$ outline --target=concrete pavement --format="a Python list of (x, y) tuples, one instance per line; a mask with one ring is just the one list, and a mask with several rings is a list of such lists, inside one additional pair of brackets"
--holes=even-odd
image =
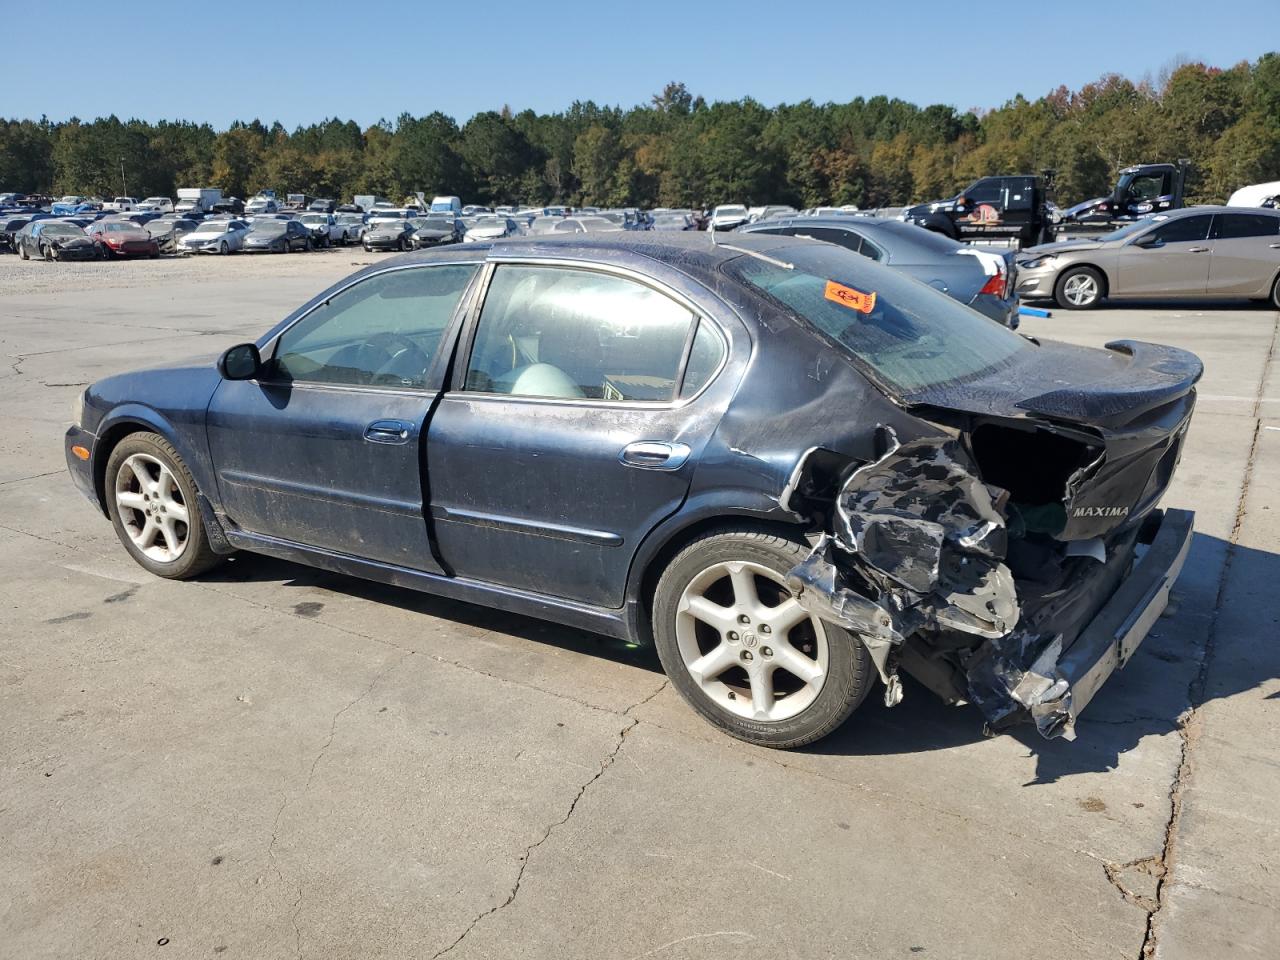
[[(79, 385), (116, 370), (213, 352), (253, 335), (369, 256), (336, 251), (306, 257), (108, 264), (88, 282), (31, 282), (0, 258), (0, 779), (0, 957), (333, 957), (778, 958), (927, 956), (952, 958), (1273, 956), (1277, 934), (1277, 749), (1280, 402), (1275, 312), (1249, 307), (1142, 306), (1033, 321), (1027, 332), (1092, 344), (1129, 336), (1193, 348), (1207, 361), (1199, 408), (1168, 504), (1197, 510), (1197, 537), (1169, 615), (1085, 713), (1076, 743), (1042, 742), (1033, 732), (984, 740), (976, 709), (944, 707), (915, 685), (892, 711), (873, 696), (842, 730), (812, 750), (782, 755), (720, 737), (679, 702), (646, 652), (592, 635), (265, 559), (242, 556), (193, 584), (155, 580), (134, 564), (64, 476), (60, 433)], [(70, 278), (77, 265), (34, 265)]]

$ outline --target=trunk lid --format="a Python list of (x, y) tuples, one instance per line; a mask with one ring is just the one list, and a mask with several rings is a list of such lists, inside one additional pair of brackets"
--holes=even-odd
[(1133, 525), (1153, 509), (1172, 477), (1195, 402), (1194, 387), (1204, 369), (1197, 356), (1175, 348), (1127, 340), (1109, 343), (1104, 351), (1049, 343), (1019, 355), (1013, 364), (963, 383), (926, 388), (906, 398), (924, 417), (960, 425), (985, 481), (1008, 491), (1016, 524), (1063, 541), (1089, 541)]

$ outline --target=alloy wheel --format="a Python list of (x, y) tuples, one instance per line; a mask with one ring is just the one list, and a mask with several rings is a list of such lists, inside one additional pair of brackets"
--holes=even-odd
[(116, 475), (114, 495), (122, 526), (132, 542), (147, 558), (160, 563), (170, 563), (181, 557), (188, 543), (190, 515), (176, 479), (170, 469), (158, 458), (140, 453), (131, 456), (122, 463)]
[(703, 694), (723, 709), (749, 720), (781, 722), (800, 713), (817, 699), (828, 673), (829, 648), (823, 624), (800, 606), (779, 574), (760, 564), (745, 562), (721, 562), (710, 566), (693, 578), (681, 594), (676, 613), (676, 641), (686, 669)]
[(1099, 294), (1098, 282), (1094, 277), (1088, 274), (1076, 274), (1067, 278), (1063, 286), (1063, 296), (1074, 306), (1080, 307), (1086, 306), (1094, 302)]

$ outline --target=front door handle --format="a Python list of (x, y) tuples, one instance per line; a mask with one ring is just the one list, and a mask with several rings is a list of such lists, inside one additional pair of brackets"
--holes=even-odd
[(625, 465), (645, 469), (664, 471), (674, 471), (680, 469), (687, 461), (692, 450), (685, 443), (652, 441), (638, 441), (629, 444), (620, 452), (619, 461)]
[(1276, 243), (1272, 243), (1268, 246), (1272, 249), (1280, 249), (1280, 242)]
[(1188, 249), (1188, 252), (1193, 253), (1200, 253), (1209, 252), (1211, 248), (1203, 247), (1193, 247)]
[(366, 440), (377, 443), (392, 444), (403, 444), (407, 442), (410, 434), (410, 426), (402, 421), (394, 420), (379, 420), (369, 424), (365, 431), (364, 436)]

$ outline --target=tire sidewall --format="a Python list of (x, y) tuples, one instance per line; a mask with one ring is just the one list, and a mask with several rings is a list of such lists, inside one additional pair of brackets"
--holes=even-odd
[(739, 716), (715, 705), (689, 675), (678, 647), (675, 628), (677, 604), (684, 589), (693, 578), (714, 563), (737, 560), (757, 563), (784, 576), (810, 552), (807, 544), (758, 531), (725, 531), (709, 534), (682, 550), (664, 570), (655, 593), (652, 611), (652, 629), (657, 652), (668, 677), (684, 699), (709, 722), (733, 736), (758, 745), (780, 748), (798, 747), (821, 738), (839, 726), (862, 701), (873, 684), (874, 671), (867, 648), (855, 635), (836, 625), (823, 621), (828, 647), (828, 671), (822, 690), (812, 704), (796, 716), (777, 722), (760, 722)]
[[(140, 565), (155, 575), (172, 579), (184, 579), (208, 568), (210, 550), (200, 511), (197, 487), (185, 464), (171, 445), (160, 435), (153, 433), (137, 433), (125, 437), (111, 452), (105, 469), (104, 490), (109, 515), (118, 537), (125, 548)], [(116, 479), (123, 462), (133, 455), (140, 453), (152, 456), (166, 465), (177, 482), (189, 515), (187, 544), (181, 556), (173, 562), (159, 562), (148, 557), (135, 545), (125, 530), (114, 495)]]

